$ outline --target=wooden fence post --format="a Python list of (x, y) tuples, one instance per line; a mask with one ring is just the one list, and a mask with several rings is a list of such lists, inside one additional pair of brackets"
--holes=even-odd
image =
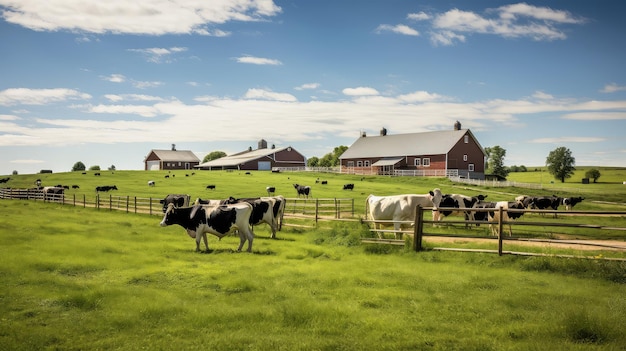
[(319, 207), (319, 199), (316, 198), (315, 205), (315, 222), (316, 228), (318, 223)]
[(135, 195), (134, 200), (134, 213), (137, 213), (137, 198)]
[(149, 214), (152, 215), (152, 199), (150, 196), (149, 201)]
[(87, 195), (83, 194), (83, 207), (86, 208), (86, 196)]
[(502, 256), (503, 252), (503, 242), (502, 238), (503, 224), (503, 208), (499, 206), (498, 215), (498, 252), (499, 256)]
[(419, 204), (416, 208), (416, 211), (414, 223), (414, 234), (413, 247), (414, 251), (418, 252), (422, 250), (423, 223), (423, 209)]

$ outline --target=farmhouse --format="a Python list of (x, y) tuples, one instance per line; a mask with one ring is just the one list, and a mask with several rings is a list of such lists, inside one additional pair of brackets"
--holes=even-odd
[(273, 145), (268, 149), (266, 140), (261, 139), (258, 143), (258, 149), (253, 150), (251, 146), (248, 150), (230, 155), (214, 160), (200, 164), (194, 168), (205, 170), (223, 170), (227, 169), (246, 170), (271, 170), (275, 168), (288, 167), (304, 167), (306, 163), (306, 158), (301, 154), (290, 146), (277, 148)]
[(146, 157), (144, 161), (145, 166), (145, 170), (168, 170), (191, 169), (199, 164), (200, 162), (199, 158), (191, 151), (187, 150), (176, 150), (175, 146), (173, 143), (171, 150), (159, 150), (153, 149)]
[(456, 176), (475, 179), (484, 179), (485, 163), (486, 154), (472, 132), (468, 129), (461, 129), (461, 124), (457, 120), (453, 130), (435, 131), (430, 132), (388, 135), (386, 129), (382, 129), (379, 136), (367, 136), (364, 132), (340, 157), (342, 173), (358, 174), (433, 176), (443, 177)]

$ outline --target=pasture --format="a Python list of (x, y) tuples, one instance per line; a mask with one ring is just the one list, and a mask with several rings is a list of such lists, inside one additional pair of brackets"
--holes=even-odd
[[(270, 240), (267, 226), (256, 227), (253, 254), (234, 252), (239, 240), (231, 236), (219, 240), (209, 234), (210, 254), (194, 253), (195, 243), (177, 226), (160, 228), (160, 217), (21, 200), (0, 200), (0, 274), (3, 284), (0, 290), (0, 350), (62, 349), (67, 350), (205, 349), (216, 350), (503, 350), (583, 350), (587, 349), (620, 350), (626, 345), (626, 263), (613, 261), (507, 256), (430, 251), (415, 253), (407, 248), (360, 244), (360, 237), (371, 235), (368, 228), (358, 223), (327, 223), (312, 230), (286, 226), (276, 240)], [(311, 185), (313, 198), (354, 197), (358, 215), (368, 194), (424, 193), (437, 186), (445, 192), (487, 193), (505, 199), (521, 189), (493, 189), (461, 188), (445, 179), (365, 177), (319, 174), (252, 172), (201, 172), (185, 177), (185, 171), (176, 172), (176, 177), (163, 178), (168, 172), (101, 171), (101, 177), (76, 173), (13, 176), (7, 187), (30, 187), (38, 176), (47, 185), (81, 185), (67, 192), (93, 194), (96, 186), (117, 185), (117, 194), (161, 198), (170, 193), (186, 193), (194, 197), (213, 198), (265, 196), (265, 186), (276, 186), (276, 193), (295, 198), (293, 183)], [(618, 205), (599, 205), (590, 199), (604, 199), (601, 183), (594, 193), (576, 208), (591, 209), (601, 206), (624, 210)], [(353, 192), (341, 190), (344, 183), (355, 183)], [(316, 178), (327, 180), (327, 186), (315, 183)], [(148, 180), (156, 180), (156, 187), (147, 187)], [(216, 190), (206, 190), (207, 184), (216, 184)]]

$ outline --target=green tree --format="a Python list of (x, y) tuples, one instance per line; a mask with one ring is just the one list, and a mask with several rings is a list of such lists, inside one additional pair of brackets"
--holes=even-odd
[(72, 171), (85, 171), (86, 169), (86, 167), (84, 163), (80, 161), (79, 161), (75, 163), (72, 168)]
[(108, 166), (108, 170), (111, 171), (115, 171), (116, 169), (117, 168), (113, 165), (112, 164), (109, 168)]
[(94, 165), (90, 167), (89, 170), (93, 171), (97, 171), (101, 170), (100, 166), (98, 165)]
[(592, 169), (588, 169), (590, 170), (586, 171), (585, 176), (586, 178), (590, 178), (593, 179), (593, 182), (596, 183), (598, 178), (602, 175), (601, 174), (599, 170), (594, 168)]
[(492, 147), (488, 147), (484, 149), (487, 156), (487, 171), (488, 173), (505, 177), (510, 173), (504, 165), (504, 158), (506, 155), (506, 150), (497, 145)]
[(575, 159), (572, 155), (571, 151), (565, 147), (558, 147), (558, 148), (550, 152), (546, 160), (546, 165), (549, 173), (553, 175), (555, 178), (560, 179), (563, 184), (565, 179), (571, 177), (576, 169), (574, 168), (575, 163)]
[(17, 170), (13, 170), (13, 174), (12, 172), (13, 175), (18, 175), (18, 171)]
[(310, 167), (318, 167), (319, 165), (319, 158), (314, 156), (312, 157), (307, 159), (307, 166)]
[(205, 156), (202, 162), (203, 163), (207, 162), (223, 157), (224, 157), (228, 155), (224, 152), (222, 151), (213, 151)]

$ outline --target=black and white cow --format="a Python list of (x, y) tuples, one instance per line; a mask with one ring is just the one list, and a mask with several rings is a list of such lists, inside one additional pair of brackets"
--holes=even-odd
[(570, 197), (568, 198), (563, 198), (562, 203), (565, 207), (566, 211), (571, 211), (574, 206), (578, 203), (582, 202), (585, 199), (582, 197)]
[(160, 224), (162, 227), (176, 224), (182, 226), (190, 237), (195, 239), (196, 243), (196, 251), (200, 251), (200, 241), (204, 240), (205, 247), (207, 252), (209, 251), (206, 233), (209, 233), (221, 238), (236, 230), (239, 232), (240, 242), (237, 251), (241, 251), (246, 239), (248, 242), (247, 252), (251, 252), (254, 235), (249, 223), (252, 212), (252, 206), (247, 203), (244, 202), (235, 204), (219, 206), (213, 209), (207, 209), (200, 206), (177, 208), (171, 203), (169, 204), (162, 220)]
[(185, 207), (189, 206), (190, 196), (186, 194), (169, 194), (163, 199), (159, 201), (163, 206), (163, 212), (165, 213), (167, 209), (169, 204), (173, 204), (176, 207)]
[(155, 181), (153, 180), (148, 181), (148, 186), (153, 187), (155, 186)]
[(274, 206), (276, 201), (272, 197), (252, 198), (246, 198), (236, 199), (231, 197), (225, 201), (228, 204), (232, 204), (244, 202), (249, 203), (252, 207), (252, 214), (250, 217), (250, 225), (253, 226), (265, 223), (269, 225), (271, 230), (271, 238), (276, 238), (276, 232), (277, 228), (276, 219), (274, 215)]
[(266, 186), (266, 189), (268, 196), (272, 196), (275, 192), (276, 188), (272, 186), (268, 186), (267, 188)]
[(344, 184), (343, 186), (343, 190), (353, 190), (354, 188), (354, 184), (352, 183), (348, 184)]
[(297, 184), (293, 184), (293, 185), (297, 192), (298, 197), (301, 197), (299, 196), (304, 195), (307, 199), (311, 192), (311, 187)]
[[(498, 227), (496, 227), (494, 223), (498, 223), (497, 213), (501, 207), (502, 211), (502, 222), (508, 222), (520, 218), (525, 212), (515, 210), (522, 210), (525, 208), (523, 203), (519, 201), (508, 202), (510, 201), (490, 202), (480, 201), (473, 205), (473, 209), (492, 209), (489, 211), (473, 211), (473, 218), (477, 221), (488, 221), (492, 235), (498, 235)], [(509, 222), (509, 236), (512, 236), (511, 224)]]
[(63, 199), (65, 189), (62, 187), (51, 186), (49, 187), (43, 187), (42, 189), (45, 202), (46, 201), (59, 201)]
[[(486, 199), (489, 196), (480, 194), (472, 197), (460, 194), (444, 194), (439, 207), (444, 208), (450, 208), (469, 209), (464, 212), (464, 216), (466, 221), (470, 220), (474, 220), (473, 215), (474, 212), (469, 210), (477, 203)], [(449, 216), (454, 211), (448, 210), (440, 211), (435, 211), (436, 215), (436, 220), (441, 221), (443, 217)]]

